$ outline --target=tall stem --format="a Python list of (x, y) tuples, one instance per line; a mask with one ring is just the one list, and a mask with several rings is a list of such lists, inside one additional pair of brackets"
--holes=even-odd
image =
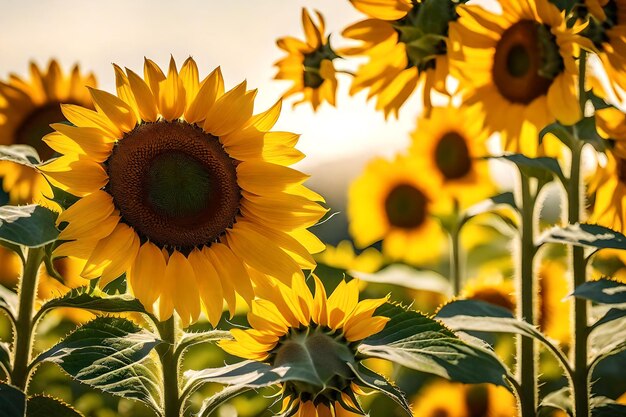
[(26, 390), (29, 374), (28, 367), (30, 363), (32, 350), (34, 305), (37, 291), (38, 279), (38, 271), (43, 259), (44, 253), (44, 248), (31, 248), (28, 252), (23, 274), (18, 291), (19, 306), (15, 330), (15, 339), (13, 353), (13, 368), (11, 378), (12, 384), (24, 391)]
[[(589, 403), (589, 391), (587, 361), (587, 339), (588, 335), (587, 318), (587, 302), (579, 298), (574, 298), (573, 335), (572, 357), (574, 366), (573, 385), (574, 417), (586, 417), (590, 416)], [(583, 197), (581, 190), (581, 155), (585, 143), (578, 137), (578, 132), (574, 126), (574, 140), (572, 146), (571, 168), (567, 192), (568, 198), (568, 220), (570, 224), (579, 223), (582, 217), (581, 213), (584, 206)], [(571, 258), (574, 289), (586, 281), (586, 267), (584, 249), (579, 246), (573, 246), (571, 250)], [(583, 116), (586, 102), (585, 82), (586, 66), (586, 52), (582, 50), (579, 65), (579, 103)]]
[(180, 417), (180, 396), (178, 360), (175, 354), (177, 340), (176, 339), (176, 327), (174, 315), (171, 318), (158, 324), (158, 330), (163, 343), (156, 348), (159, 355), (163, 370), (164, 392), (164, 417)]
[(454, 296), (458, 296), (461, 290), (463, 281), (463, 267), (461, 259), (461, 249), (460, 240), (461, 224), (457, 217), (454, 225), (450, 231), (449, 235), (450, 241), (450, 273), (452, 280)]
[[(536, 291), (534, 265), (534, 257), (536, 253), (536, 248), (534, 240), (534, 213), (535, 199), (530, 190), (529, 178), (521, 172), (522, 210), (521, 253), (518, 288), (520, 292), (520, 301), (517, 308), (518, 318), (524, 320), (533, 326), (535, 319), (535, 295)], [(520, 336), (518, 348), (518, 369), (520, 373), (521, 393), (520, 409), (522, 417), (535, 417), (537, 405), (537, 383), (536, 348), (534, 339)]]
[[(587, 361), (587, 339), (588, 335), (587, 318), (587, 303), (584, 299), (574, 298), (573, 335), (572, 355), (574, 367), (573, 385), (574, 413), (575, 417), (589, 417), (589, 395)], [(580, 182), (580, 162), (583, 145), (583, 141), (576, 141), (572, 151), (572, 159), (568, 193), (568, 220), (571, 225), (581, 220), (581, 213), (582, 201)], [(574, 289), (586, 281), (586, 268), (584, 250), (581, 246), (572, 246), (571, 251), (571, 258)]]

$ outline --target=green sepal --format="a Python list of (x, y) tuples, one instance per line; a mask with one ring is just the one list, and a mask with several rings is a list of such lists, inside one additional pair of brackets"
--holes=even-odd
[(366, 357), (375, 357), (389, 360), (408, 368), (465, 383), (491, 383), (506, 387), (505, 378), (508, 373), (505, 367), (497, 358), (494, 352), (486, 347), (467, 343), (438, 321), (420, 313), (395, 304), (387, 303), (376, 310), (375, 315), (389, 317), (390, 320), (382, 331), (365, 339), (358, 347), (359, 352)]
[(571, 401), (570, 390), (567, 386), (560, 389), (549, 393), (542, 399), (540, 405), (539, 403), (538, 417), (551, 416), (554, 410), (560, 410), (566, 413), (570, 416), (573, 414)]
[(58, 214), (50, 209), (38, 205), (32, 204), (31, 205), (15, 206), (4, 206), (0, 207), (0, 239), (14, 245), (19, 245), (31, 248), (41, 247), (56, 241), (59, 234), (55, 224)]
[(80, 199), (80, 198), (58, 187), (57, 187), (50, 183), (48, 183), (52, 190), (53, 196), (46, 196), (47, 199), (54, 202), (59, 205), (62, 209), (66, 210)]

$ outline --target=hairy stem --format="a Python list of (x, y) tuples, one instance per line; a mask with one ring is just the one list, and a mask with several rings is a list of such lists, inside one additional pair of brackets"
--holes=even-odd
[[(588, 335), (587, 318), (587, 303), (584, 299), (574, 298), (573, 333), (572, 355), (574, 372), (573, 379), (574, 415), (578, 417), (589, 417), (589, 393), (587, 359), (587, 339)], [(580, 166), (583, 141), (576, 140), (572, 150), (572, 156), (571, 171), (568, 190), (568, 220), (571, 225), (581, 220), (582, 199), (580, 181)], [(586, 281), (586, 266), (584, 250), (581, 246), (572, 246), (571, 251), (571, 267), (574, 289)]]
[(460, 294), (463, 283), (463, 264), (461, 258), (461, 252), (460, 235), (462, 226), (462, 222), (458, 215), (458, 208), (455, 212), (455, 219), (451, 229), (449, 232), (450, 248), (450, 275), (452, 279), (454, 297)]
[(163, 343), (156, 347), (162, 365), (163, 373), (164, 395), (164, 417), (180, 417), (180, 392), (178, 359), (175, 354), (176, 344), (176, 327), (174, 315), (171, 318), (157, 325), (160, 337)]
[(34, 314), (34, 305), (37, 293), (38, 277), (38, 271), (44, 256), (44, 248), (31, 248), (28, 252), (23, 274), (20, 283), (18, 293), (19, 302), (18, 313), (15, 329), (15, 339), (13, 351), (13, 368), (11, 378), (11, 383), (25, 392), (28, 384), (29, 374), (29, 365), (31, 360), (34, 324), (33, 318)]
[[(536, 253), (536, 248), (534, 240), (534, 209), (536, 200), (530, 189), (530, 179), (521, 173), (522, 206), (521, 245), (521, 254), (518, 286), (520, 297), (517, 310), (518, 318), (534, 325), (535, 317), (535, 298), (536, 290), (534, 266), (534, 257)], [(518, 371), (520, 375), (521, 394), (520, 409), (522, 417), (535, 416), (537, 405), (537, 386), (536, 345), (534, 339), (519, 336), (518, 341)]]

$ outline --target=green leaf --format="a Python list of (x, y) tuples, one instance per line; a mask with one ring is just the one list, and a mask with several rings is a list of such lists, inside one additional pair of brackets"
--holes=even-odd
[(393, 384), (377, 373), (369, 369), (360, 363), (356, 366), (351, 364), (350, 366), (360, 382), (359, 385), (379, 391), (400, 405), (409, 416), (413, 415), (405, 395)]
[(519, 334), (523, 336), (532, 338), (541, 342), (554, 353), (557, 358), (565, 365), (567, 360), (559, 348), (553, 344), (533, 326), (526, 322), (515, 318), (510, 311), (498, 306), (478, 300), (457, 300), (443, 306), (437, 313), (436, 317), (441, 320), (444, 324), (453, 330), (458, 331), (472, 331)]
[(71, 406), (58, 399), (43, 395), (37, 395), (28, 398), (26, 409), (26, 417), (82, 417), (84, 416)]
[(377, 309), (376, 314), (392, 318), (382, 331), (364, 340), (359, 346), (359, 351), (365, 355), (389, 360), (409, 368), (465, 383), (481, 383), (485, 382), (505, 386), (505, 378), (507, 371), (491, 350), (466, 343), (439, 322), (422, 314), (397, 305), (387, 303)]
[(8, 161), (33, 168), (41, 164), (41, 160), (35, 148), (31, 146), (22, 144), (17, 144), (13, 145), (0, 145), (0, 161)]
[(221, 391), (206, 399), (203, 403), (200, 411), (197, 416), (200, 417), (207, 417), (218, 407), (224, 402), (246, 391), (275, 385), (285, 380), (287, 369), (283, 368), (275, 370), (270, 365), (256, 361), (243, 361), (238, 363), (218, 368), (207, 369), (196, 371), (191, 370), (184, 373), (186, 384), (184, 390), (189, 395), (197, 390), (201, 385), (211, 382), (229, 385)]
[(159, 342), (155, 335), (126, 319), (111, 317), (101, 317), (81, 326), (59, 343), (36, 358), (36, 363), (46, 361), (56, 363), (66, 372), (75, 379), (102, 391), (123, 397), (135, 399), (143, 402), (159, 412), (161, 408), (161, 382), (160, 371), (153, 358), (150, 354)]
[(11, 360), (10, 345), (4, 342), (0, 342), (0, 367), (4, 373), (6, 377), (10, 376), (12, 367)]
[[(544, 397), (539, 405), (539, 413), (538, 413), (540, 417), (545, 414), (550, 415), (552, 414), (552, 410), (556, 409), (561, 410), (565, 412), (569, 415), (572, 415), (571, 404), (570, 391), (568, 387), (564, 387), (556, 391), (551, 392)], [(543, 410), (548, 409), (550, 410)]]
[(505, 155), (490, 157), (494, 159), (505, 159), (517, 165), (517, 166), (524, 175), (537, 178), (548, 181), (551, 179), (552, 175), (556, 175), (563, 182), (565, 179), (558, 161), (554, 158), (548, 157), (541, 157), (531, 158), (521, 154), (508, 154), (510, 155)]
[(401, 264), (393, 264), (376, 273), (372, 274), (355, 271), (348, 271), (352, 276), (366, 282), (396, 285), (415, 290), (430, 291), (448, 295), (452, 295), (452, 289), (449, 280), (434, 271), (424, 270), (420, 270)]
[[(610, 331), (607, 329), (596, 328), (590, 333), (589, 340), (589, 360), (590, 368), (593, 368), (597, 363), (610, 356), (626, 351), (626, 318), (623, 317), (619, 319), (611, 321), (610, 326)], [(592, 370), (590, 369), (590, 375)]]
[(622, 416), (626, 415), (626, 405), (620, 404), (609, 398), (600, 396), (596, 396), (590, 399), (591, 417), (613, 417)]
[(626, 284), (616, 281), (608, 279), (601, 279), (599, 280), (586, 282), (580, 285), (574, 290), (573, 295), (576, 297), (581, 298), (600, 304), (612, 304), (620, 305), (620, 308), (626, 308)]
[(555, 227), (547, 231), (541, 238), (541, 243), (549, 242), (556, 243), (569, 244), (579, 246), (586, 246), (603, 249), (607, 248), (614, 249), (626, 249), (626, 236), (618, 232), (603, 226), (591, 224), (581, 224), (577, 223), (568, 225), (564, 227)]
[(179, 342), (177, 349), (179, 355), (183, 352), (190, 347), (198, 344), (207, 343), (215, 343), (221, 340), (228, 340), (233, 338), (230, 332), (221, 330), (214, 329), (209, 331), (184, 333)]
[(1, 285), (0, 286), (0, 310), (2, 310), (8, 315), (11, 320), (15, 322), (17, 315), (18, 304), (19, 302), (17, 294)]
[(13, 244), (25, 246), (32, 248), (44, 246), (56, 240), (59, 233), (55, 225), (57, 213), (49, 209), (33, 204), (34, 205), (14, 206), (6, 206), (0, 207), (0, 239)]
[(17, 388), (13, 386), (0, 382), (0, 409), (2, 412), (2, 417), (25, 417), (26, 399), (26, 394)]
[(127, 294), (110, 296), (97, 288), (91, 288), (86, 286), (78, 288), (72, 290), (60, 298), (55, 298), (44, 303), (38, 313), (38, 317), (45, 312), (52, 309), (65, 307), (76, 308), (101, 312), (114, 313), (131, 312), (146, 313), (146, 310), (138, 300)]
[(606, 145), (607, 141), (598, 134), (596, 126), (596, 117), (586, 117), (577, 122), (575, 126), (577, 133), (578, 140), (581, 140), (592, 145), (598, 152), (604, 152), (606, 149)]
[(607, 323), (626, 317), (626, 309), (623, 305), (621, 308), (613, 308), (607, 311), (606, 314), (602, 317), (595, 323), (591, 327), (591, 331)]
[(512, 208), (518, 210), (515, 200), (514, 194), (511, 192), (505, 192), (478, 203), (468, 208), (465, 213), (466, 217), (473, 217), (480, 214), (494, 211), (498, 209), (503, 206), (507, 206)]

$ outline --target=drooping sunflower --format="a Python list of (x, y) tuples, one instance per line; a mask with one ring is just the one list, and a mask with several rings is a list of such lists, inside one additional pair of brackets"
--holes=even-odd
[(397, 156), (392, 162), (379, 157), (370, 162), (360, 177), (355, 180), (349, 188), (347, 209), (350, 232), (357, 247), (365, 247), (381, 240), (383, 254), (393, 260), (400, 259), (417, 264), (431, 260), (440, 255), (446, 240), (439, 224), (433, 217), (435, 206), (435, 194), (437, 190), (437, 183), (432, 177), (422, 174), (416, 159), (408, 156)]
[(588, 192), (591, 194), (595, 193), (595, 201), (589, 221), (608, 227), (621, 232), (626, 230), (626, 206), (624, 196), (626, 196), (626, 115), (616, 108), (608, 108), (596, 111), (596, 118), (598, 130), (601, 136), (608, 140), (609, 148), (605, 153), (606, 159), (605, 163), (597, 168), (596, 172), (587, 179), (588, 185)]
[(428, 117), (419, 117), (415, 131), (412, 134), (411, 146), (409, 151), (420, 165), (420, 175), (436, 178), (440, 185), (439, 190), (450, 198), (459, 202), (462, 207), (467, 207), (490, 196), (495, 192), (495, 187), (490, 178), (488, 161), (479, 159), (488, 155), (486, 143), (489, 135), (483, 127), (481, 115), (477, 107), (469, 108), (465, 107), (459, 108), (450, 107), (434, 107)]
[(280, 102), (261, 114), (252, 115), (256, 90), (247, 91), (245, 81), (226, 93), (219, 67), (200, 82), (196, 63), (189, 57), (178, 73), (175, 62), (171, 59), (167, 77), (153, 61), (145, 59), (144, 80), (130, 69), (125, 72), (116, 66), (117, 97), (104, 91), (90, 89), (97, 111), (73, 105), (62, 105), (62, 112), (74, 126), (54, 124), (55, 131), (46, 137), (46, 142), (63, 156), (40, 168), (52, 183), (81, 198), (59, 216), (58, 223), (63, 229), (59, 238), (66, 242), (55, 249), (55, 256), (73, 255), (87, 260), (82, 276), (86, 278), (100, 278), (100, 285), (105, 285), (125, 273), (132, 292), (149, 310), (159, 300), (158, 316), (164, 321), (177, 311), (185, 325), (197, 320), (203, 307), (212, 325), (219, 321), (224, 298), (233, 314), (236, 302), (235, 292), (250, 302), (254, 294), (249, 274), (256, 270), (288, 283), (293, 277), (302, 275), (301, 268), (312, 269), (315, 263), (310, 253), (322, 250), (324, 245), (306, 228), (317, 222), (326, 210), (314, 201), (322, 198), (304, 187), (305, 175), (286, 166), (301, 159), (304, 155), (293, 148), (299, 136), (285, 132), (270, 132), (280, 113)]
[(503, 387), (497, 387), (491, 384), (469, 385), (442, 380), (438, 380), (428, 385), (420, 391), (414, 400), (413, 417), (511, 417), (517, 415), (515, 397)]
[(491, 132), (497, 131), (501, 133), (507, 150), (536, 156), (537, 152), (537, 131), (556, 120), (566, 124), (573, 124), (582, 117), (577, 98), (577, 58), (581, 45), (593, 49), (592, 43), (578, 35), (584, 28), (584, 23), (568, 27), (562, 14), (555, 5), (546, 0), (500, 1), (502, 13), (496, 14), (476, 5), (461, 5), (456, 9), (460, 19), (450, 24), (450, 40), (453, 46), (450, 53), (451, 72), (462, 80), (461, 91), (467, 104), (479, 103), (486, 116), (486, 124)]
[(364, 89), (369, 89), (368, 99), (376, 96), (376, 109), (383, 111), (386, 117), (392, 113), (397, 116), (399, 109), (413, 92), (419, 87), (423, 89), (423, 103), (428, 110), (431, 105), (431, 89), (447, 95), (445, 83), (448, 72), (448, 23), (458, 18), (455, 10), (457, 3), (451, 0), (421, 0), (417, 1), (397, 0), (370, 1), (366, 0), (352, 0), (355, 7), (370, 17), (343, 30), (343, 36), (361, 43), (360, 45), (342, 50), (343, 55), (367, 56), (370, 60), (359, 67), (352, 83), (350, 93), (355, 94)]
[(333, 62), (338, 56), (331, 48), (328, 38), (325, 38), (325, 22), (323, 16), (316, 10), (319, 25), (315, 24), (306, 9), (302, 8), (302, 20), (305, 36), (305, 43), (293, 37), (279, 38), (276, 44), (282, 49), (287, 52), (287, 56), (275, 63), (279, 70), (274, 79), (293, 81), (293, 86), (283, 94), (284, 98), (300, 93), (303, 95), (302, 99), (294, 103), (295, 106), (304, 102), (310, 102), (315, 111), (325, 101), (335, 106), (337, 83), (336, 74)]
[[(87, 107), (92, 107), (90, 96), (86, 87), (96, 87), (96, 80), (92, 73), (82, 74), (78, 66), (74, 66), (69, 74), (64, 74), (56, 60), (51, 60), (47, 69), (42, 70), (34, 63), (30, 63), (30, 78), (24, 79), (14, 74), (10, 74), (8, 82), (0, 82), (0, 145), (24, 144), (34, 147), (44, 161), (50, 159), (55, 152), (41, 140), (44, 136), (52, 131), (50, 124), (65, 121), (59, 104), (66, 103), (76, 104)], [(42, 195), (50, 196), (50, 188), (40, 173), (30, 168), (21, 166), (3, 160), (0, 164), (0, 174), (4, 190), (9, 193), (11, 203), (16, 204), (30, 203), (34, 201), (42, 201)]]
[(282, 383), (283, 411), (286, 415), (304, 417), (351, 416), (360, 409), (355, 394), (361, 394), (360, 383), (348, 363), (355, 363), (356, 350), (360, 341), (381, 331), (390, 318), (374, 315), (374, 311), (386, 302), (387, 298), (359, 301), (358, 281), (341, 282), (328, 298), (322, 282), (315, 275), (315, 295), (313, 296), (302, 276), (295, 278), (291, 288), (281, 283), (260, 279), (259, 284), (259, 299), (253, 301), (248, 317), (251, 329), (230, 329), (234, 340), (223, 340), (218, 343), (226, 352), (242, 358), (267, 363), (274, 367), (279, 367), (305, 355), (321, 381), (320, 385), (290, 381)]
[[(623, 97), (623, 93), (615, 89), (616, 85), (622, 90), (626, 89), (626, 0), (584, 0), (584, 4), (589, 12), (589, 25), (582, 34), (591, 40), (596, 48), (599, 57), (608, 76), (608, 80), (614, 94)], [(595, 93), (603, 97), (606, 93), (600, 82), (594, 82)], [(590, 76), (594, 77), (593, 71)]]

